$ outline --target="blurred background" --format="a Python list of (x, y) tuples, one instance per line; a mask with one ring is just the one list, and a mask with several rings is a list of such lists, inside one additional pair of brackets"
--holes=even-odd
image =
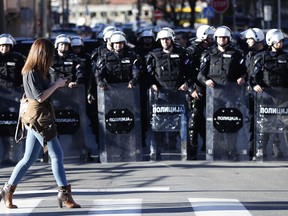
[(167, 26), (184, 29), (192, 30), (203, 24), (210, 24), (215, 26), (226, 25), (236, 32), (251, 27), (257, 27), (262, 29), (279, 28), (285, 32), (288, 28), (288, 20), (286, 19), (288, 11), (288, 1), (280, 0), (172, 0), (0, 0), (0, 33), (9, 33), (17, 38), (54, 37), (61, 33), (65, 33), (71, 35), (77, 34), (87, 38), (96, 38), (98, 33), (107, 25), (114, 25), (126, 32), (134, 32), (140, 27), (158, 26), (156, 27)]

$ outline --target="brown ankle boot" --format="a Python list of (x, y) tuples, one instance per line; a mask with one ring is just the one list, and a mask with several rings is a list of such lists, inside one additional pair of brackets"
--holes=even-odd
[(71, 185), (69, 185), (65, 186), (59, 187), (58, 194), (58, 203), (60, 208), (64, 207), (63, 206), (63, 201), (67, 208), (81, 208), (81, 206), (74, 201), (71, 194)]
[(12, 200), (13, 194), (16, 188), (17, 187), (6, 183), (3, 187), (1, 193), (0, 201), (1, 201), (1, 197), (2, 197), (5, 204), (7, 208), (17, 208), (17, 206), (12, 203)]

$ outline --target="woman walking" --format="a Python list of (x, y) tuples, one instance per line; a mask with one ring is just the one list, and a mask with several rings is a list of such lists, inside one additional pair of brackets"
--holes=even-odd
[(42, 38), (35, 40), (31, 48), (25, 64), (22, 71), (24, 91), (28, 101), (28, 108), (22, 117), (22, 121), (25, 125), (27, 132), (25, 147), (25, 152), (23, 157), (15, 167), (8, 181), (2, 188), (0, 199), (2, 198), (7, 208), (17, 208), (17, 206), (13, 204), (12, 199), (13, 194), (18, 184), (24, 176), (29, 168), (37, 159), (42, 147), (47, 144), (49, 155), (51, 159), (51, 166), (54, 177), (59, 188), (58, 197), (58, 205), (62, 208), (63, 201), (67, 208), (80, 208), (81, 206), (74, 201), (71, 195), (71, 185), (67, 185), (65, 170), (63, 164), (63, 152), (57, 136), (54, 111), (51, 102), (49, 98), (57, 89), (65, 86), (67, 79), (59, 78), (56, 82), (51, 84), (49, 79), (47, 77), (50, 65), (52, 65), (54, 52), (54, 46), (49, 40)]

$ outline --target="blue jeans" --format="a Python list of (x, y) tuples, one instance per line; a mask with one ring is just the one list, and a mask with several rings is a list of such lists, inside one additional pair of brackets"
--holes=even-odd
[[(34, 130), (29, 127), (25, 126), (27, 133), (25, 145), (25, 150), (23, 158), (18, 162), (13, 171), (8, 182), (8, 184), (17, 186), (26, 173), (30, 166), (33, 165), (38, 158), (40, 151), (43, 147), (43, 139), (41, 135)], [(59, 141), (57, 137), (54, 137), (51, 141), (47, 142), (48, 150), (49, 155), (51, 159), (51, 165), (53, 174), (58, 186), (66, 186), (67, 184), (66, 176), (64, 167), (63, 162), (63, 151)]]

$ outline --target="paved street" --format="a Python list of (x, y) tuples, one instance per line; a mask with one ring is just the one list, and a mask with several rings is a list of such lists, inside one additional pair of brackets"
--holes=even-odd
[[(80, 163), (76, 160), (64, 160), (68, 179), (72, 186), (73, 198), (82, 205), (81, 209), (58, 208), (56, 197), (57, 193), (55, 182), (50, 169), (50, 165), (38, 162), (31, 168), (22, 182), (18, 187), (14, 196), (14, 204), (18, 205), (18, 209), (7, 209), (1, 201), (0, 206), (0, 216), (8, 215), (19, 216), (38, 215), (49, 216), (68, 215), (127, 216), (158, 216), (163, 215), (202, 216), (288, 216), (288, 162), (219, 162), (197, 161), (170, 161), (126, 163), (109, 163), (105, 164), (95, 163)], [(0, 179), (1, 186), (7, 181), (13, 167), (2, 167)]]

